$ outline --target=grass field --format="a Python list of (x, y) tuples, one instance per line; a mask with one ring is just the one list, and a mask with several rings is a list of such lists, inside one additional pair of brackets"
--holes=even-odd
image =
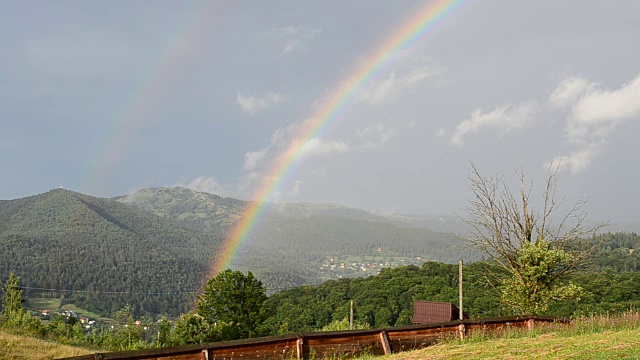
[(47, 309), (53, 311), (57, 311), (60, 307), (60, 303), (61, 303), (60, 299), (50, 298), (31, 298), (27, 300), (27, 304), (28, 308), (35, 310), (43, 310)]
[(67, 346), (56, 343), (29, 337), (10, 334), (0, 330), (0, 360), (37, 359), (49, 359), (89, 354), (89, 350)]
[(640, 359), (640, 313), (631, 313), (618, 317), (603, 316), (576, 320), (574, 324), (567, 327), (563, 326), (552, 326), (531, 331), (523, 330), (500, 334), (478, 334), (468, 337), (463, 343), (459, 340), (445, 340), (440, 344), (420, 350), (379, 357), (369, 356), (360, 358), (360, 360), (389, 360), (448, 359), (463, 359), (467, 360), (480, 359)]
[(103, 317), (98, 314), (89, 311), (78, 307), (73, 304), (60, 305), (60, 299), (42, 298), (31, 298), (27, 300), (27, 307), (34, 310), (42, 310), (47, 309), (53, 312), (60, 310), (69, 310), (74, 311), (81, 317), (87, 317), (104, 321), (111, 320), (108, 318)]

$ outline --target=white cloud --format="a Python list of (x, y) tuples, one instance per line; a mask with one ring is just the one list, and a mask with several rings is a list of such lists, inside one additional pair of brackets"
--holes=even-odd
[(407, 89), (409, 89), (426, 79), (430, 78), (439, 73), (432, 65), (425, 65), (414, 69), (405, 74), (398, 76), (392, 70), (387, 78), (373, 82), (358, 92), (357, 98), (358, 101), (367, 103), (371, 105), (378, 105), (384, 103), (393, 98), (399, 95)]
[(313, 138), (308, 140), (302, 145), (300, 149), (300, 153), (305, 156), (324, 156), (349, 152), (351, 150), (347, 142), (341, 141), (325, 141), (319, 138)]
[(281, 53), (283, 55), (296, 51), (298, 51), (306, 49), (308, 43), (314, 38), (322, 34), (322, 29), (311, 29), (302, 27), (290, 26), (284, 26), (286, 27), (277, 28), (267, 31), (263, 31), (260, 35), (267, 40), (281, 43), (282, 48)]
[(249, 171), (254, 169), (260, 160), (266, 155), (267, 151), (267, 148), (252, 152), (250, 152), (245, 154), (245, 162), (243, 166), (244, 171)]
[(215, 178), (203, 176), (200, 176), (188, 182), (181, 181), (176, 185), (202, 192), (212, 193), (213, 194), (226, 196), (228, 189), (221, 185)]
[(242, 110), (247, 113), (254, 115), (267, 109), (273, 105), (278, 104), (283, 101), (284, 95), (280, 93), (272, 92), (268, 92), (265, 96), (261, 97), (251, 96), (245, 96), (240, 93), (237, 94), (237, 102)]
[(357, 138), (365, 139), (366, 141), (363, 146), (366, 147), (377, 147), (382, 145), (389, 141), (391, 138), (396, 136), (397, 132), (396, 128), (390, 128), (386, 127), (382, 124), (375, 125), (369, 126), (357, 130), (356, 135)]
[(439, 137), (444, 137), (446, 135), (447, 131), (445, 128), (439, 128), (436, 133), (436, 136)]
[(552, 93), (548, 100), (552, 107), (557, 108), (565, 107), (573, 103), (589, 89), (590, 83), (585, 79), (571, 76), (564, 79)]
[(549, 163), (545, 164), (545, 167), (550, 168), (549, 167), (561, 169), (559, 170), (567, 169), (574, 175), (582, 171), (586, 170), (593, 160), (602, 153), (608, 141), (601, 139), (602, 140), (593, 142), (582, 148), (567, 155), (557, 157), (552, 160), (550, 164)]
[(506, 105), (498, 107), (492, 111), (484, 114), (480, 108), (472, 112), (470, 118), (461, 122), (456, 128), (450, 140), (452, 144), (460, 146), (464, 144), (464, 137), (472, 133), (478, 132), (481, 127), (492, 127), (498, 129), (502, 134), (521, 128), (528, 126), (533, 116), (537, 110), (537, 106), (531, 103), (522, 103), (518, 105)]
[(304, 130), (308, 128), (313, 119), (309, 119), (304, 121), (292, 124), (275, 130), (273, 134), (269, 145), (257, 151), (249, 152), (245, 154), (245, 162), (243, 168), (247, 171), (252, 170), (259, 171), (291, 151), (295, 151), (303, 156), (310, 157), (326, 156), (345, 153), (351, 151), (351, 147), (347, 141), (339, 140), (328, 140), (316, 137), (306, 140), (304, 144), (299, 144), (299, 138), (304, 135)]
[[(615, 90), (602, 90), (599, 84), (580, 80), (579, 85), (575, 85), (577, 81), (573, 78), (562, 81), (553, 94), (571, 93), (573, 96), (557, 97), (563, 105), (571, 107), (571, 112), (567, 118), (565, 129), (565, 140), (569, 145), (577, 146), (576, 150), (565, 156), (555, 158), (552, 163), (557, 163), (561, 157), (560, 167), (568, 169), (574, 174), (579, 173), (587, 168), (595, 158), (603, 152), (611, 136), (620, 124), (632, 120), (640, 120), (640, 75)], [(569, 91), (567, 84), (574, 84), (573, 89)]]

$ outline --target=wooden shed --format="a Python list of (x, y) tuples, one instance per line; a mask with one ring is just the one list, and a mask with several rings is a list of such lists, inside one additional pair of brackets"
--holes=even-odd
[[(459, 319), (459, 309), (451, 303), (426, 301), (420, 300), (414, 300), (414, 309), (413, 324), (424, 324), (450, 321)], [(464, 319), (469, 319), (469, 317), (464, 313)]]

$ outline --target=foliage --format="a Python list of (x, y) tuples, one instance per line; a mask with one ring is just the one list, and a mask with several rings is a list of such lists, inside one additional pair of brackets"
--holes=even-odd
[[(323, 327), (320, 331), (330, 331), (349, 330), (351, 329), (349, 319), (346, 317), (340, 320), (335, 320)], [(354, 321), (353, 329), (357, 330), (368, 329), (371, 327), (367, 324)]]
[(584, 290), (571, 282), (567, 284), (560, 283), (556, 275), (557, 271), (573, 261), (573, 255), (564, 251), (552, 248), (546, 240), (540, 238), (534, 243), (525, 243), (517, 253), (517, 260), (514, 264), (517, 268), (516, 276), (501, 279), (501, 298), (502, 302), (517, 310), (521, 314), (529, 314), (534, 315), (546, 313), (553, 302), (565, 300), (579, 299)]
[[(11, 271), (23, 275), (24, 297), (64, 297), (61, 305), (72, 304), (108, 317), (128, 303), (134, 304), (134, 316), (164, 314), (175, 317), (189, 310), (195, 297), (191, 292), (199, 287), (220, 239), (219, 235), (206, 235), (188, 229), (135, 207), (107, 199), (101, 199), (61, 189), (56, 189), (40, 195), (4, 202), (0, 209), (0, 279), (6, 279)], [(77, 290), (63, 292), (39, 290), (30, 288)]]
[(224, 326), (211, 322), (198, 314), (189, 313), (181, 315), (181, 319), (176, 322), (174, 329), (167, 335), (166, 346), (176, 346), (192, 344), (196, 344), (219, 341), (223, 339), (222, 333)]
[(548, 311), (550, 301), (577, 298), (581, 290), (573, 284), (562, 285), (562, 281), (580, 265), (595, 247), (579, 250), (571, 246), (581, 236), (594, 233), (601, 225), (589, 228), (583, 227), (585, 215), (582, 209), (586, 202), (580, 200), (568, 211), (557, 226), (552, 225), (552, 217), (557, 216), (563, 201), (556, 200), (557, 186), (557, 168), (550, 169), (542, 199), (542, 211), (537, 211), (533, 206), (530, 197), (532, 185), (528, 185), (523, 171), (519, 172), (520, 190), (517, 195), (510, 190), (500, 174), (488, 178), (481, 175), (472, 163), (469, 178), (473, 195), (466, 210), (468, 217), (466, 221), (473, 229), (471, 235), (465, 237), (471, 246), (483, 252), (510, 277), (503, 279), (496, 279), (501, 286), (501, 299), (516, 312), (537, 314)]
[(17, 277), (12, 271), (3, 288), (2, 307), (2, 315), (8, 325), (17, 325), (21, 323), (23, 318), (26, 313), (22, 303), (23, 302), (22, 295), (23, 290), (19, 287), (20, 277)]
[(266, 291), (259, 280), (255, 278), (250, 271), (245, 275), (239, 271), (233, 271), (228, 269), (221, 272), (207, 282), (197, 305), (197, 313), (208, 321), (214, 323), (219, 323), (223, 328), (224, 339), (235, 339), (259, 336), (263, 333), (263, 324), (267, 316), (265, 302), (267, 300)]

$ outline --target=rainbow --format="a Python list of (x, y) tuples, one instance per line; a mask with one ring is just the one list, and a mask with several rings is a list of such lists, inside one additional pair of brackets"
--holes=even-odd
[(253, 196), (254, 201), (249, 204), (241, 217), (234, 225), (229, 235), (223, 243), (221, 251), (217, 258), (211, 265), (209, 277), (213, 276), (225, 269), (230, 267), (241, 246), (255, 227), (256, 223), (261, 217), (271, 196), (276, 192), (279, 185), (284, 183), (303, 154), (305, 144), (310, 140), (318, 136), (345, 108), (362, 87), (377, 76), (389, 62), (394, 54), (400, 50), (410, 46), (422, 38), (463, 4), (467, 0), (437, 0), (429, 3), (407, 22), (385, 42), (354, 72), (345, 81), (341, 83), (329, 98), (322, 103), (304, 125), (286, 151), (274, 162), (268, 175)]
[(93, 153), (87, 159), (91, 160), (87, 174), (81, 185), (82, 191), (86, 193), (99, 194), (104, 188), (104, 184), (116, 170), (126, 156), (136, 134), (140, 133), (151, 123), (158, 108), (170, 95), (172, 87), (179, 79), (180, 72), (188, 66), (184, 65), (195, 55), (194, 50), (204, 42), (204, 37), (224, 14), (227, 8), (221, 3), (205, 1), (192, 7), (187, 14), (176, 35), (168, 39), (167, 45), (159, 55), (154, 54), (153, 59), (141, 75), (137, 83), (125, 98), (125, 107), (115, 107), (121, 109), (119, 113), (114, 114), (116, 124), (104, 133)]

